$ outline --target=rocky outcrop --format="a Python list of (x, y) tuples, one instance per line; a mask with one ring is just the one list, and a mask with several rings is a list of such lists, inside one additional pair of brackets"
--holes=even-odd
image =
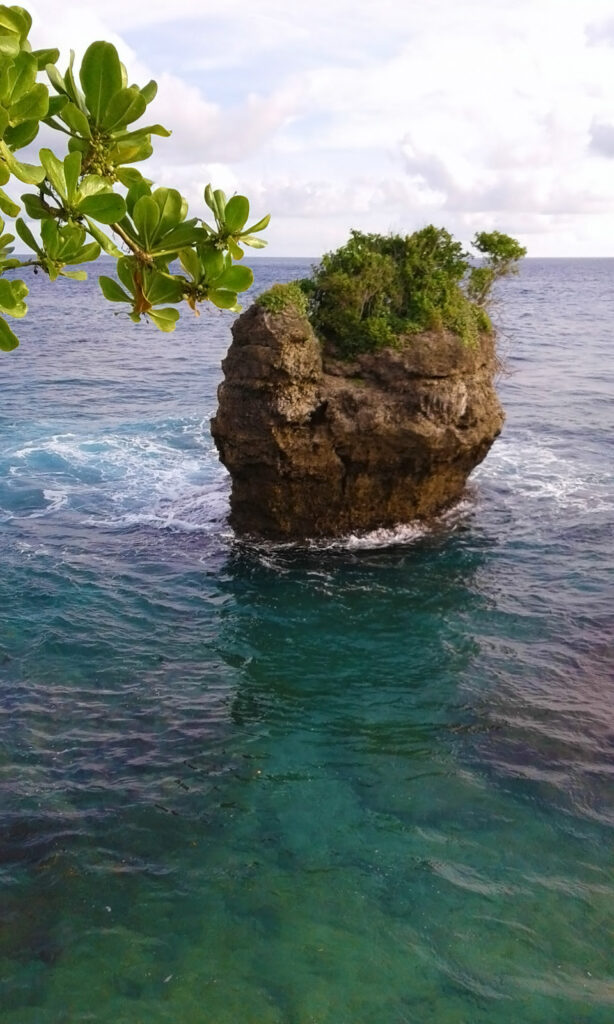
[(504, 416), (493, 385), (496, 361), (493, 335), (485, 335), (471, 348), (453, 334), (411, 336), (403, 349), (364, 354), (349, 363), (326, 357), (306, 318), (292, 312), (270, 313), (255, 304), (234, 323), (232, 344), (222, 365), (225, 378), (218, 391), (219, 407), (211, 429), (221, 458), (232, 477), (231, 524), (238, 533), (274, 539), (294, 539), (341, 534), (387, 526), (429, 516), (460, 498), (471, 471), (482, 461), (502, 427)]

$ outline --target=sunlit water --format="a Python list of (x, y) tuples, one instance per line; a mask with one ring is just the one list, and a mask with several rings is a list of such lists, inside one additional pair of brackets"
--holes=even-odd
[[(502, 344), (510, 373), (499, 381), (508, 424), (457, 508), (427, 530), (408, 527), (306, 549), (238, 544), (227, 525), (228, 479), (216, 460), (208, 426), (229, 334), (230, 316), (209, 311), (168, 337), (114, 316), (92, 285), (32, 280), (31, 318), (20, 326), (24, 346), (1, 361), (0, 396), (0, 1022), (9, 1024), (609, 1024), (614, 1020), (612, 826), (614, 822), (612, 701), (614, 658), (612, 395), (613, 389), (614, 261), (530, 261), (501, 295)], [(256, 287), (305, 273), (306, 262), (259, 260)]]

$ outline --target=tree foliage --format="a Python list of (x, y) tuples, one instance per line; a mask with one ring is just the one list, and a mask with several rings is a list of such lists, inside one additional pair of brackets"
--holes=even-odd
[[(204, 188), (204, 200), (212, 215), (211, 222), (188, 216), (188, 203), (177, 189), (155, 186), (134, 166), (152, 156), (152, 137), (167, 137), (171, 133), (160, 124), (140, 124), (158, 89), (154, 80), (141, 87), (132, 84), (113, 44), (99, 40), (89, 46), (77, 71), (73, 53), (64, 75), (57, 69), (58, 49), (33, 50), (28, 39), (32, 18), (22, 7), (0, 5), (0, 211), (13, 221), (21, 241), (33, 252), (25, 261), (14, 256), (14, 236), (0, 220), (0, 350), (9, 351), (20, 343), (4, 317), (20, 318), (26, 314), (27, 286), (23, 280), (6, 279), (5, 272), (32, 266), (55, 280), (59, 276), (85, 280), (85, 270), (66, 269), (96, 261), (103, 251), (116, 259), (116, 277), (100, 276), (102, 294), (112, 302), (125, 303), (132, 321), (146, 317), (163, 331), (172, 331), (180, 314), (176, 307), (185, 301), (195, 312), (203, 300), (223, 309), (239, 311), (238, 296), (254, 282), (251, 269), (235, 263), (244, 257), (244, 246), (260, 248), (267, 244), (256, 235), (268, 225), (268, 215), (247, 227), (250, 207), (247, 197), (236, 195), (228, 199), (222, 191)], [(42, 123), (58, 133), (64, 152), (41, 148), (37, 164), (24, 162), (15, 155), (35, 141)], [(1, 188), (14, 179), (32, 188), (21, 196), (22, 208)], [(26, 222), (39, 221), (40, 240)]]
[(467, 291), (470, 298), (479, 305), (483, 305), (488, 301), (493, 286), (498, 279), (516, 272), (518, 261), (526, 255), (526, 249), (511, 237), (498, 231), (479, 232), (475, 235), (472, 245), (483, 258), (481, 265), (472, 268), (469, 274), (467, 285)]
[(302, 281), (301, 285), (308, 298), (310, 319), (320, 337), (333, 343), (341, 355), (351, 357), (354, 353), (402, 344), (407, 335), (419, 332), (449, 330), (473, 344), (481, 331), (493, 330), (486, 308), (493, 286), (498, 279), (514, 271), (517, 261), (527, 252), (515, 240), (499, 232), (478, 233), (472, 243), (482, 258), (479, 266), (472, 266), (470, 256), (447, 230), (430, 225), (408, 236), (367, 234), (352, 230), (350, 240), (339, 249), (324, 256), (312, 278)]

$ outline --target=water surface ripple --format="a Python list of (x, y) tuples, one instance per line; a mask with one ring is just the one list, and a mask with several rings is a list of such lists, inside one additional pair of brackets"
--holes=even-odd
[[(502, 343), (510, 372), (499, 381), (508, 424), (459, 506), (427, 530), (413, 526), (302, 548), (238, 544), (226, 524), (228, 481), (214, 454), (208, 426), (231, 320), (211, 312), (169, 337), (110, 315), (92, 284), (32, 282), (32, 315), (21, 331), (24, 347), (2, 360), (0, 427), (0, 1023), (23, 1024), (608, 1024), (614, 1019), (612, 855), (614, 736), (611, 707), (614, 670), (612, 399), (611, 325), (614, 321), (614, 261), (529, 261), (501, 295)], [(257, 262), (257, 287), (305, 273), (306, 261)]]

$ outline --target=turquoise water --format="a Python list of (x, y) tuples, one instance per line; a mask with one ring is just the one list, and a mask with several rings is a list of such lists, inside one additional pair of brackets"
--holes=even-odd
[[(614, 630), (612, 437), (614, 261), (529, 261), (501, 297), (502, 343), (510, 373), (499, 383), (508, 418), (504, 434), (473, 478), (463, 503), (428, 530), (408, 527), (306, 549), (238, 544), (226, 525), (228, 483), (212, 448), (208, 427), (230, 324), (227, 314), (210, 313), (168, 337), (112, 316), (91, 287), (33, 281), (32, 313), (20, 351), (2, 359), (0, 433), (0, 1020), (4, 1024), (517, 1024), (610, 1024), (614, 1020), (612, 828)], [(304, 272), (305, 263), (265, 260), (257, 263), (257, 287)]]

